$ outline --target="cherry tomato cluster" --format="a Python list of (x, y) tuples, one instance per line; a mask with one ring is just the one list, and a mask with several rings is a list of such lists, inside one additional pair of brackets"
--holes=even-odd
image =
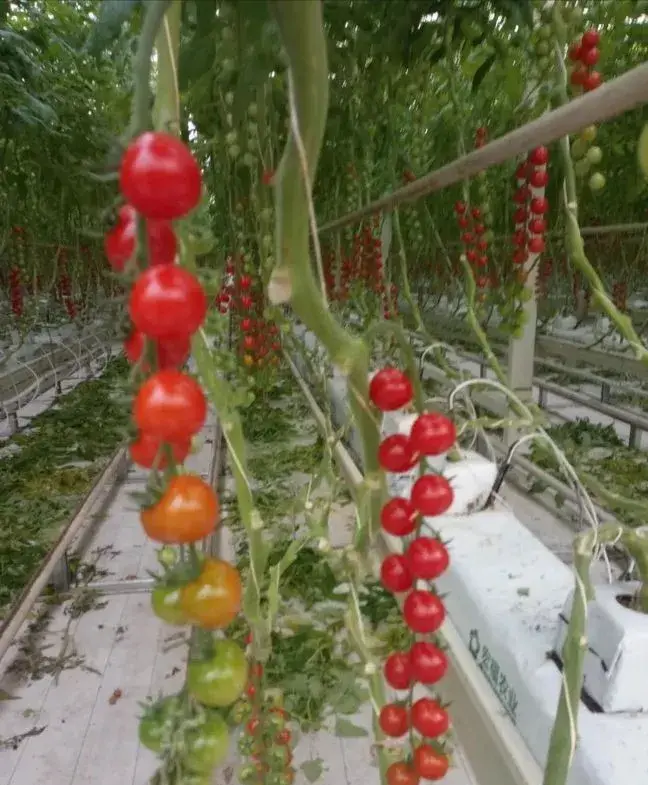
[[(204, 557), (194, 545), (212, 533), (219, 520), (219, 501), (212, 487), (196, 474), (180, 473), (178, 467), (189, 453), (193, 437), (203, 428), (208, 406), (200, 385), (181, 369), (189, 356), (191, 336), (201, 327), (207, 311), (207, 299), (198, 278), (176, 264), (177, 242), (173, 222), (187, 215), (200, 201), (202, 186), (200, 168), (182, 141), (163, 133), (146, 132), (132, 141), (125, 152), (120, 165), (120, 187), (127, 204), (120, 208), (117, 222), (105, 239), (105, 250), (115, 272), (138, 271), (129, 294), (129, 313), (133, 327), (125, 343), (125, 354), (143, 379), (133, 402), (133, 420), (139, 432), (129, 451), (134, 462), (154, 472), (149, 488), (150, 497), (139, 514), (142, 527), (151, 539), (164, 545), (158, 557), (163, 569), (152, 594), (153, 612), (169, 624), (191, 624), (204, 631), (199, 651), (193, 653), (188, 665), (185, 689), (179, 695), (160, 701), (143, 716), (139, 737), (153, 749), (175, 759), (173, 774), (182, 783), (191, 781), (201, 785), (227, 753), (227, 726), (218, 711), (237, 701), (247, 683), (248, 668), (244, 650), (233, 641), (214, 638), (211, 631), (224, 629), (234, 620), (241, 607), (242, 586), (238, 569), (224, 560)], [(142, 221), (148, 266), (138, 265), (138, 221)], [(179, 553), (169, 546), (185, 546)]]
[(246, 720), (245, 731), (239, 740), (239, 750), (247, 760), (238, 771), (238, 778), (241, 783), (257, 785), (292, 785), (295, 778), (295, 770), (292, 764), (293, 757), (291, 744), (292, 736), (288, 723), (289, 717), (285, 709), (278, 704), (277, 697), (265, 694), (263, 690), (263, 666), (259, 663), (253, 663), (250, 668), (250, 677), (246, 690), (247, 699), (241, 708), (240, 717)]
[(602, 76), (594, 67), (598, 63), (600, 56), (599, 46), (600, 40), (600, 35), (598, 31), (591, 29), (583, 34), (580, 40), (571, 45), (568, 52), (569, 59), (574, 65), (570, 76), (570, 80), (574, 93), (589, 92), (599, 87), (602, 82)]
[(20, 269), (15, 266), (11, 268), (9, 275), (9, 285), (11, 308), (14, 315), (19, 318), (23, 315), (24, 309), (23, 289), (21, 283), (21, 276)]
[(594, 144), (597, 134), (597, 129), (595, 125), (591, 125), (582, 130), (578, 137), (571, 144), (571, 154), (574, 161), (574, 170), (577, 177), (583, 178), (590, 174), (588, 182), (590, 190), (594, 192), (599, 191), (605, 187), (606, 181), (605, 176), (599, 171), (591, 172), (592, 167), (598, 166), (603, 161), (603, 152), (600, 146)]
[(517, 186), (513, 199), (517, 206), (514, 213), (515, 231), (511, 240), (516, 249), (513, 255), (514, 265), (524, 265), (530, 256), (534, 257), (542, 253), (546, 247), (544, 237), (547, 227), (545, 217), (550, 206), (544, 195), (548, 180), (547, 165), (549, 154), (546, 147), (540, 146), (531, 151), (526, 160), (519, 164), (515, 173)]
[(546, 297), (548, 293), (548, 284), (553, 272), (553, 260), (549, 258), (543, 260), (539, 267), (538, 274), (536, 281), (536, 296), (538, 299), (542, 299)]
[(464, 252), (476, 278), (477, 286), (482, 289), (488, 285), (489, 281), (485, 274), (489, 261), (487, 253), (489, 244), (486, 235), (487, 229), (482, 220), (482, 211), (479, 207), (475, 207), (469, 212), (466, 204), (462, 201), (457, 201), (454, 207), (458, 226), (461, 231), (460, 239), (464, 247)]
[[(420, 534), (419, 517), (441, 515), (453, 502), (452, 487), (441, 474), (423, 474), (414, 483), (409, 499), (397, 497), (388, 500), (381, 511), (381, 526), (390, 536), (410, 538), (403, 553), (386, 556), (381, 567), (381, 582), (391, 593), (406, 594), (403, 605), (404, 620), (415, 637), (409, 651), (391, 653), (384, 665), (385, 680), (395, 691), (408, 693), (405, 698), (388, 703), (380, 710), (379, 725), (388, 737), (400, 738), (413, 731), (421, 737), (413, 747), (411, 760), (392, 763), (387, 772), (387, 785), (415, 785), (421, 780), (440, 780), (449, 768), (448, 754), (441, 739), (449, 730), (450, 720), (446, 709), (435, 699), (426, 696), (414, 701), (413, 692), (416, 684), (432, 685), (438, 682), (447, 671), (447, 660), (443, 651), (426, 637), (435, 634), (445, 619), (445, 609), (441, 600), (432, 590), (416, 587), (419, 581), (434, 581), (447, 569), (450, 559), (445, 545), (437, 538)], [(395, 434), (384, 438), (379, 447), (378, 458), (381, 468), (392, 473), (409, 472), (422, 458), (444, 455), (456, 443), (455, 425), (445, 416), (432, 412), (419, 414), (414, 422), (409, 435)], [(412, 404), (413, 392), (411, 382), (401, 370), (387, 367), (375, 374), (370, 383), (369, 396), (374, 406), (382, 412), (396, 411)]]
[(620, 311), (627, 311), (627, 298), (628, 290), (627, 283), (623, 282), (614, 282), (612, 289), (612, 298), (615, 305)]
[(242, 255), (227, 258), (221, 288), (215, 299), (221, 313), (226, 314), (231, 312), (233, 317), (233, 327), (237, 334), (238, 352), (244, 367), (250, 370), (263, 368), (265, 366), (278, 366), (280, 362), (281, 345), (278, 325), (264, 318), (265, 302), (262, 283), (258, 277), (246, 270), (245, 259)]

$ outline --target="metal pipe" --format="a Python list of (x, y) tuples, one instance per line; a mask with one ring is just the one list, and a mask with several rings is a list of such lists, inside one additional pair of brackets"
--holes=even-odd
[(319, 235), (352, 224), (381, 211), (388, 211), (402, 203), (412, 201), (472, 177), (492, 166), (501, 164), (518, 156), (541, 144), (547, 144), (577, 132), (588, 126), (615, 117), (648, 101), (648, 64), (643, 64), (593, 91), (573, 100), (566, 104), (460, 158), (357, 210), (322, 225), (319, 229)]

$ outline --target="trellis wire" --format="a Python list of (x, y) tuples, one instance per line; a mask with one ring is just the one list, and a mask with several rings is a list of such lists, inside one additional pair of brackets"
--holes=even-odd
[(337, 218), (319, 227), (319, 234), (345, 227), (383, 210), (390, 210), (402, 203), (412, 201), (465, 180), (492, 166), (501, 164), (516, 157), (541, 144), (547, 144), (579, 131), (586, 126), (613, 118), (648, 101), (648, 64), (644, 64), (557, 109), (546, 113), (537, 119), (434, 171), (370, 203), (364, 207)]

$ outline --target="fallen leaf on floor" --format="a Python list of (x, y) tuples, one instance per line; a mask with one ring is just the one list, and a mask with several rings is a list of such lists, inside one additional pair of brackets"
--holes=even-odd
[(117, 702), (122, 696), (122, 690), (118, 688), (118, 689), (114, 690), (113, 694), (110, 696), (109, 701), (108, 701), (110, 705), (115, 705)]

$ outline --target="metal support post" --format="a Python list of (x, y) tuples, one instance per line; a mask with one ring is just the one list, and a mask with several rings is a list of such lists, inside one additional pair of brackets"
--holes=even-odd
[(8, 414), (8, 435), (13, 435), (18, 431), (19, 425), (18, 421), (17, 412), (12, 412)]
[(59, 593), (68, 592), (71, 586), (71, 571), (69, 566), (67, 552), (65, 552), (55, 565), (51, 573), (50, 581), (56, 591)]
[(601, 384), (600, 397), (601, 402), (608, 403), (610, 402), (611, 393), (611, 389), (609, 384)]

